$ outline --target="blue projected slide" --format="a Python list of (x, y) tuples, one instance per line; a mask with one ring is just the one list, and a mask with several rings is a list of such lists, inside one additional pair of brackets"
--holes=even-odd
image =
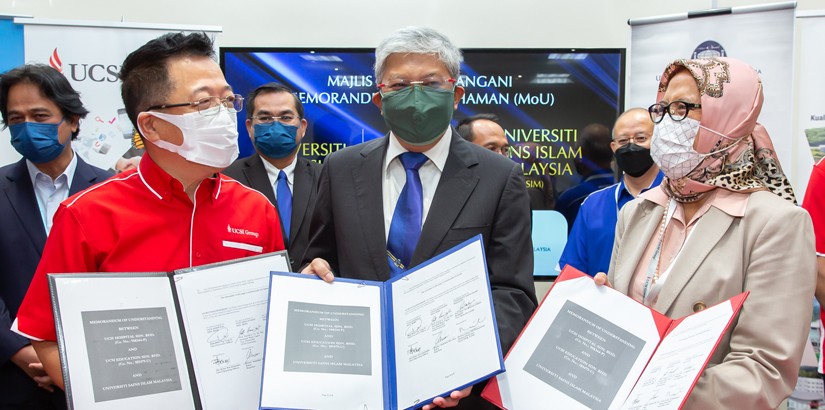
[[(478, 113), (492, 113), (498, 116), (512, 146), (508, 155), (522, 166), (533, 209), (553, 209), (557, 195), (581, 180), (574, 163), (582, 156), (576, 142), (582, 129), (597, 122), (610, 128), (618, 115), (623, 112), (625, 49), (466, 49), (457, 84), (465, 88), (465, 94), (454, 115), (453, 126), (462, 119)], [(295, 90), (304, 105), (308, 128), (299, 152), (304, 157), (320, 161), (327, 155), (341, 148), (384, 136), (388, 129), (372, 99), (379, 86), (373, 73), (374, 49), (333, 49), (221, 48), (221, 64), (228, 81), (239, 94), (245, 95), (266, 82), (279, 82)], [(241, 157), (251, 155), (254, 151), (243, 121), (246, 116), (245, 110), (239, 117)]]
[[(594, 122), (610, 126), (622, 109), (624, 89), (624, 50), (505, 50), (471, 50), (466, 50), (458, 84), (465, 87), (466, 94), (455, 115), (454, 125), (462, 118), (479, 113), (494, 113), (499, 116), (512, 142), (529, 142), (570, 146), (578, 130)], [(373, 73), (374, 54), (372, 49), (333, 50), (329, 49), (259, 49), (221, 48), (221, 64), (229, 82), (238, 93), (246, 95), (259, 85), (273, 81), (282, 83), (296, 90), (304, 104), (309, 127), (305, 142), (321, 144), (304, 149), (302, 155), (320, 160), (332, 151), (385, 135), (387, 129), (377, 107), (372, 104), (372, 96), (378, 89)], [(240, 126), (242, 156), (251, 154), (253, 150), (244, 126)], [(522, 149), (510, 155), (526, 159)], [(542, 152), (531, 152), (532, 157), (542, 157)], [(560, 174), (565, 170), (559, 168), (555, 173)]]

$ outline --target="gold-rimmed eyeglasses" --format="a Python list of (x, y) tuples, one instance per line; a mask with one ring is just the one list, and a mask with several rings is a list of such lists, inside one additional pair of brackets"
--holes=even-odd
[(252, 116), (251, 118), (258, 121), (260, 123), (272, 123), (277, 121), (283, 124), (292, 124), (297, 117), (298, 116), (288, 114), (277, 116), (266, 114), (259, 114), (261, 115)]
[(636, 143), (634, 144), (640, 145), (645, 144), (650, 138), (650, 136), (643, 134), (638, 134), (632, 137), (621, 137), (612, 141), (619, 146), (624, 146), (631, 142)]
[(400, 91), (409, 87), (416, 85), (427, 88), (445, 91), (453, 89), (456, 83), (454, 78), (438, 76), (429, 76), (423, 79), (414, 81), (412, 80), (400, 78), (394, 78), (389, 80), (385, 83), (378, 84), (378, 88), (384, 92), (391, 92)]
[(195, 101), (191, 102), (167, 104), (163, 104), (151, 106), (144, 111), (146, 111), (169, 108), (191, 106), (196, 107), (199, 113), (203, 115), (215, 115), (219, 110), (213, 110), (213, 108), (222, 106), (231, 112), (237, 112), (243, 110), (243, 102), (244, 98), (238, 94), (233, 94), (222, 98), (215, 96), (205, 97)]

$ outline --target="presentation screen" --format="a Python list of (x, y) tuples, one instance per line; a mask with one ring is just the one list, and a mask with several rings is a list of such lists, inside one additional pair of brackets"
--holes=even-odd
[[(596, 123), (610, 127), (624, 108), (625, 49), (465, 49), (458, 85), (465, 88), (465, 93), (454, 115), (453, 126), (466, 117), (481, 113), (491, 113), (498, 116), (511, 145), (508, 156), (522, 167), (533, 210), (553, 209), (558, 194), (582, 181), (575, 164), (582, 156), (576, 140), (586, 126)], [(379, 87), (374, 75), (374, 49), (250, 48), (222, 48), (220, 52), (220, 61), (228, 82), (240, 94), (245, 96), (258, 86), (270, 82), (279, 82), (293, 89), (303, 103), (308, 127), (298, 154), (320, 162), (333, 151), (386, 135), (388, 129), (372, 99)], [(254, 153), (244, 122), (246, 111), (239, 114), (241, 157)]]

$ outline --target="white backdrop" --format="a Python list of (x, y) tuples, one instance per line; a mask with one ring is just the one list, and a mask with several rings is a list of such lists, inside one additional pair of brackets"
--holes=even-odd
[(798, 57), (796, 78), (799, 86), (794, 110), (795, 114), (794, 138), (806, 141), (806, 146), (800, 148), (800, 156), (809, 155), (811, 147), (819, 148), (820, 154), (824, 153), (823, 144), (815, 140), (808, 144), (806, 134), (825, 136), (825, 76), (823, 76), (823, 67), (825, 67), (825, 49), (822, 44), (822, 40), (825, 39), (825, 11), (818, 12), (799, 13), (797, 20), (799, 37), (797, 43)]
[(724, 56), (736, 58), (748, 63), (758, 71), (763, 83), (765, 100), (759, 120), (771, 135), (778, 157), (800, 200), (803, 194), (813, 162), (805, 139), (793, 133), (793, 80), (794, 8), (786, 8), (778, 10), (757, 11), (738, 14), (734, 8), (734, 13), (697, 18), (661, 19), (666, 21), (644, 24), (633, 23), (631, 39), (629, 90), (629, 107), (639, 106), (646, 107), (654, 103), (659, 79), (665, 67), (675, 59), (702, 56)]
[[(90, 112), (81, 123), (78, 139), (72, 143), (74, 150), (87, 162), (102, 169), (114, 168), (114, 164), (131, 146), (132, 126), (124, 112), (120, 91), (120, 82), (117, 76), (123, 61), (127, 55), (148, 41), (168, 32), (191, 31), (203, 31), (214, 37), (222, 28), (211, 26), (183, 26), (109, 22), (105, 23), (18, 18), (14, 22), (24, 25), (25, 62), (47, 64), (61, 71), (80, 94), (84, 105)], [(10, 145), (0, 144), (0, 149), (10, 150), (16, 159), (20, 157)]]

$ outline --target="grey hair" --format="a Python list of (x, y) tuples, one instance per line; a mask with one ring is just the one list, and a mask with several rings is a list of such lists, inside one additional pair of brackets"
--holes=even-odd
[(445, 64), (452, 78), (458, 79), (460, 71), (460, 65), (463, 59), (461, 51), (444, 35), (432, 29), (428, 28), (410, 26), (397, 31), (381, 42), (376, 49), (375, 54), (376, 59), (374, 68), (376, 82), (382, 81), (385, 63), (388, 56), (392, 54), (403, 53), (436, 55), (441, 62)]

